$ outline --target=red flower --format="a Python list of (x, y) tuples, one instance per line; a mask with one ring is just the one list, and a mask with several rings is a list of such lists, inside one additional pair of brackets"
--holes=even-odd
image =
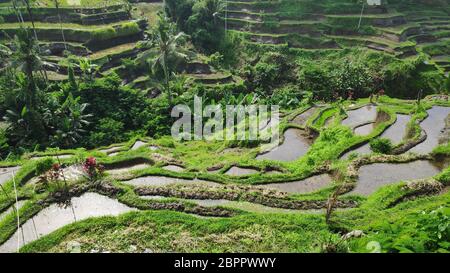
[(95, 180), (103, 173), (103, 169), (104, 169), (102, 165), (97, 165), (96, 160), (96, 158), (92, 157), (90, 157), (86, 159), (83, 165), (83, 170), (84, 170), (91, 181)]

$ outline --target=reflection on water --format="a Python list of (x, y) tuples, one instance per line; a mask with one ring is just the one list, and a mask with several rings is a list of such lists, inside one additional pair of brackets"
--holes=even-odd
[(175, 178), (163, 176), (144, 176), (146, 177), (141, 177), (126, 181), (123, 181), (124, 183), (129, 184), (135, 186), (164, 186), (174, 184), (190, 185), (195, 184), (203, 184), (212, 186), (221, 185), (218, 183), (216, 183), (208, 181), (197, 179), (192, 180), (179, 178)]
[(262, 185), (262, 187), (273, 189), (276, 189), (283, 192), (292, 193), (308, 193), (313, 192), (330, 185), (332, 181), (331, 177), (327, 174), (323, 174), (319, 175), (316, 175), (300, 181), (280, 183), (276, 183), (272, 184)]
[(41, 211), (35, 216), (29, 220), (21, 227), (20, 232), (16, 231), (14, 235), (0, 247), (0, 253), (11, 252), (15, 252), (17, 249), (17, 239), (19, 235), (19, 240), (20, 246), (27, 244), (62, 227), (71, 223), (92, 217), (109, 216), (116, 216), (126, 212), (135, 210), (111, 198), (94, 193), (87, 193), (79, 197), (72, 198), (71, 205), (66, 207), (55, 204), (49, 206)]
[(368, 195), (374, 192), (379, 188), (385, 185), (402, 181), (420, 179), (431, 177), (441, 172), (441, 169), (430, 161), (424, 160), (412, 161), (414, 162), (396, 164), (392, 163), (378, 163), (362, 166), (359, 170), (359, 176), (356, 187), (351, 193), (353, 194)]
[(410, 151), (417, 153), (423, 154), (427, 154), (431, 152), (435, 147), (439, 145), (439, 139), (441, 132), (445, 127), (445, 120), (450, 113), (450, 107), (433, 106), (428, 112), (428, 117), (419, 125), (424, 129), (427, 134), (427, 137), (425, 141), (412, 148)]
[(14, 172), (14, 174), (21, 168), (19, 167), (1, 167), (0, 170), (0, 185), (4, 184), (5, 183), (12, 178)]
[(385, 138), (390, 139), (393, 144), (396, 144), (401, 142), (405, 136), (406, 130), (407, 125), (410, 120), (410, 116), (406, 115), (397, 114), (397, 118), (396, 122), (389, 127), (389, 128), (385, 130), (381, 136), (383, 138)]
[(376, 106), (370, 105), (366, 105), (368, 106), (365, 106), (355, 110), (351, 110), (347, 111), (347, 113), (348, 117), (342, 121), (342, 124), (350, 127), (353, 128), (359, 125), (369, 122), (375, 121), (375, 120), (377, 116), (377, 110)]
[(247, 175), (258, 173), (258, 171), (254, 169), (248, 168), (243, 168), (234, 166), (230, 168), (225, 174), (232, 176), (236, 176)]
[(357, 127), (354, 129), (354, 133), (357, 135), (364, 136), (368, 135), (373, 131), (375, 123), (370, 123), (365, 125)]
[(175, 172), (183, 172), (184, 170), (184, 168), (177, 165), (166, 165), (168, 166), (164, 166), (163, 169)]
[[(382, 133), (381, 138), (387, 138), (391, 140), (394, 145), (402, 141), (405, 135), (407, 123), (409, 122), (411, 116), (398, 114), (396, 122), (387, 129)], [(340, 157), (343, 159), (348, 159), (350, 155), (354, 153), (359, 155), (363, 155), (372, 153), (372, 150), (370, 149), (370, 145), (371, 144), (367, 143), (362, 146), (358, 148), (351, 150), (347, 152)], [(364, 135), (370, 134), (375, 126), (377, 126), (378, 122), (377, 122), (355, 128), (355, 134)], [(385, 120), (383, 118), (380, 122)]]
[(302, 130), (296, 129), (289, 129), (285, 131), (283, 143), (279, 146), (268, 152), (257, 156), (256, 159), (261, 160), (266, 159), (282, 161), (292, 161), (297, 159), (307, 153), (310, 146), (310, 140), (304, 135)]
[(315, 112), (317, 109), (317, 107), (312, 107), (310, 108), (304, 112), (296, 116), (291, 122), (295, 124), (301, 125), (305, 125), (305, 124), (308, 120)]

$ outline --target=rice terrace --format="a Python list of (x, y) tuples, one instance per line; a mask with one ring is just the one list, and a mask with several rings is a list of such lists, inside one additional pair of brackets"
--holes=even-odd
[(0, 0), (0, 253), (329, 253), (450, 253), (450, 0), (59, 0)]

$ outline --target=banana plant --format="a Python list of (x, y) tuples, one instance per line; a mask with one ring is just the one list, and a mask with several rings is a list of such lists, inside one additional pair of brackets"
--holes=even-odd
[(71, 93), (70, 93), (64, 102), (54, 114), (52, 121), (53, 121), (53, 125), (56, 129), (56, 133), (51, 137), (51, 141), (52, 145), (64, 147), (69, 147), (77, 143), (87, 131), (85, 129), (90, 123), (89, 119), (93, 117), (93, 114), (86, 113), (88, 104), (79, 102), (80, 98), (74, 98)]
[(98, 71), (100, 67), (97, 65), (92, 63), (89, 59), (85, 58), (81, 58), (78, 65), (82, 73), (80, 77), (81, 80), (83, 78), (88, 81), (93, 81), (95, 75)]

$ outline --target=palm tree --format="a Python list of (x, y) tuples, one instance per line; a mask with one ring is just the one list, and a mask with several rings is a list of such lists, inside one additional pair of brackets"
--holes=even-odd
[(217, 19), (226, 9), (226, 3), (222, 0), (207, 0), (204, 8), (206, 12), (208, 15), (213, 17), (214, 19), (215, 24)]
[(37, 33), (36, 31), (35, 24), (31, 8), (30, 1), (31, 0), (23, 0), (24, 4), (25, 3), (28, 14), (31, 22), (34, 34), (36, 41), (38, 41)]
[(171, 61), (175, 59), (185, 59), (186, 55), (180, 51), (179, 45), (182, 39), (186, 35), (182, 32), (176, 32), (176, 28), (174, 24), (170, 22), (168, 18), (163, 14), (160, 13), (158, 24), (153, 34), (153, 38), (152, 42), (154, 47), (143, 54), (138, 58), (138, 62), (144, 60), (151, 64), (152, 71), (156, 71), (158, 68), (162, 69), (164, 77), (164, 84), (163, 82), (164, 89), (168, 96), (170, 105), (172, 102), (172, 95), (169, 81), (174, 72), (174, 68), (171, 64)]
[(20, 72), (15, 75), (15, 84), (17, 87), (17, 103), (9, 110), (4, 118), (9, 124), (10, 133), (16, 137), (16, 141), (20, 146), (23, 142), (25, 147), (27, 140), (40, 141), (46, 139), (46, 133), (40, 113), (38, 95), (38, 90), (34, 72), (43, 68), (43, 61), (40, 59), (38, 46), (34, 38), (30, 36), (27, 29), (20, 28), (14, 38), (12, 45), (13, 50), (7, 60), (9, 69)]
[(11, 55), (12, 52), (9, 47), (5, 46), (7, 45), (0, 44), (0, 58), (1, 56), (3, 61), (5, 57), (6, 58)]
[[(30, 0), (23, 0), (24, 4), (25, 3), (29, 17), (31, 22), (34, 35), (34, 38), (38, 44), (39, 42), (36, 29), (33, 15), (30, 3)], [(48, 77), (47, 72), (45, 69), (40, 70), (42, 71), (46, 81), (48, 81)], [(38, 51), (36, 52), (41, 53), (40, 47), (38, 45), (37, 50)], [(22, 19), (23, 21), (23, 18)]]
[(21, 24), (25, 21), (24, 20), (21, 12), (17, 4), (17, 0), (13, 0), (12, 2), (13, 8), (16, 14), (18, 22)]
[(27, 106), (29, 109), (33, 109), (36, 102), (36, 87), (34, 74), (33, 72), (37, 70), (42, 69), (44, 63), (41, 59), (38, 53), (39, 51), (38, 46), (35, 39), (29, 37), (28, 30), (21, 28), (17, 33), (17, 34), (14, 38), (13, 44), (14, 50), (11, 56), (11, 67), (12, 67), (21, 71), (26, 75), (28, 84), (27, 85)]

